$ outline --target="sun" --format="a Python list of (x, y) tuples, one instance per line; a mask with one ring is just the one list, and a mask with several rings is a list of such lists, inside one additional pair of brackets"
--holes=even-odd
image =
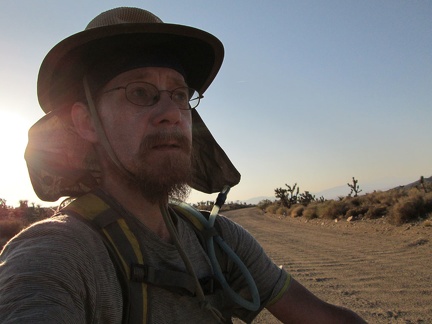
[(1, 178), (0, 183), (0, 197), (5, 199), (12, 204), (16, 204), (15, 200), (20, 199), (26, 199), (27, 191), (31, 193), (31, 188), (27, 188), (29, 183), (27, 169), (24, 157), (24, 153), (27, 142), (27, 136), (29, 125), (32, 123), (16, 113), (11, 112), (7, 112), (0, 110), (0, 148), (1, 152), (0, 165)]

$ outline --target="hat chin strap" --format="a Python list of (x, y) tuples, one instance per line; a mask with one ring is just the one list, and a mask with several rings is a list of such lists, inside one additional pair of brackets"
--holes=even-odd
[(92, 119), (101, 144), (107, 154), (120, 173), (127, 178), (135, 182), (135, 178), (132, 173), (125, 168), (123, 164), (122, 164), (113, 150), (111, 145), (106, 135), (106, 133), (99, 116), (94, 103), (88, 82), (87, 78), (88, 77), (84, 76), (83, 81), (84, 90), (90, 113)]

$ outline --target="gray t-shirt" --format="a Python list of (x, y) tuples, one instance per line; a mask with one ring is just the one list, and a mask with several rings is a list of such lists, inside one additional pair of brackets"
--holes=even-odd
[[(115, 269), (99, 234), (94, 231), (85, 223), (67, 215), (61, 215), (35, 224), (23, 231), (6, 245), (0, 256), (0, 323), (121, 323), (123, 308), (122, 293)], [(224, 240), (243, 261), (251, 273), (257, 285), (263, 308), (289, 287), (290, 276), (271, 261), (257, 242), (243, 227), (220, 215), (217, 219)], [(208, 310), (200, 308), (197, 298), (186, 294), (180, 294), (155, 286), (148, 285), (148, 323), (165, 323), (169, 322), (184, 323), (211, 323), (215, 320)], [(186, 272), (184, 264), (175, 246), (165, 242), (136, 220), (139, 241), (146, 264), (156, 267)], [(199, 278), (208, 276), (212, 274), (209, 260), (190, 224), (179, 218), (177, 226), (180, 241)], [(249, 323), (256, 315), (256, 312), (251, 312), (234, 305), (220, 290), (219, 293), (205, 296), (209, 302), (223, 313), (225, 317), (235, 316)], [(236, 268), (228, 263), (228, 269), (233, 269), (228, 276), (229, 283), (236, 291), (246, 294), (248, 290), (245, 281)]]

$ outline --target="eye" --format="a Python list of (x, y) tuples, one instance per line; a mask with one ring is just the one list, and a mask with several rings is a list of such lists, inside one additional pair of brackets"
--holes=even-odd
[(187, 104), (189, 100), (189, 89), (185, 87), (181, 87), (183, 88), (178, 88), (173, 91), (172, 96), (172, 100), (180, 104)]
[(158, 95), (159, 93), (155, 87), (149, 84), (143, 83), (132, 83), (127, 86), (126, 96), (128, 100), (135, 104), (143, 106), (149, 106), (155, 104), (158, 100)]

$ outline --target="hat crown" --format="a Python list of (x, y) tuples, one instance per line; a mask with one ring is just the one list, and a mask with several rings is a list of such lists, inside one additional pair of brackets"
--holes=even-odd
[(102, 13), (97, 16), (87, 25), (86, 30), (94, 28), (104, 27), (106, 26), (122, 24), (138, 23), (142, 24), (163, 23), (161, 19), (152, 13), (146, 10), (137, 8), (127, 7), (121, 7), (109, 10)]

